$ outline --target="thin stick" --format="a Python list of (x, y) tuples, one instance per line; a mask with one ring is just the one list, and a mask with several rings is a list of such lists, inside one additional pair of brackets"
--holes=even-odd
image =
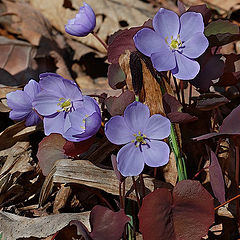
[(172, 75), (174, 82), (175, 87), (177, 95), (178, 101), (181, 102), (179, 91), (179, 88), (175, 77)]
[(123, 205), (122, 196), (121, 186), (121, 182), (119, 182), (119, 194), (120, 204), (120, 208), (123, 209)]
[(189, 89), (189, 107), (191, 105), (192, 91), (192, 84), (188, 83), (190, 84)]
[(122, 193), (123, 201), (123, 209), (125, 209), (125, 178), (123, 181), (123, 189)]
[(180, 80), (180, 84), (182, 99), (182, 105), (185, 105), (185, 100), (184, 89), (183, 82), (184, 81)]
[(140, 181), (142, 188), (143, 196), (144, 198), (146, 194), (144, 181), (143, 176), (144, 175), (140, 174)]
[(157, 174), (157, 167), (154, 167), (154, 178), (156, 178)]
[[(239, 166), (240, 168), (239, 163), (239, 146), (235, 146), (236, 162), (236, 168), (235, 179), (237, 186), (237, 193), (239, 193)], [(238, 221), (240, 221), (239, 216), (240, 218), (239, 207), (239, 201), (237, 201), (237, 217)]]
[(230, 202), (237, 199), (238, 198), (240, 198), (240, 194), (236, 196), (229, 200), (218, 206), (213, 209), (216, 210)]
[(140, 203), (139, 194), (137, 188), (136, 182), (134, 176), (132, 176), (132, 179), (134, 187), (137, 200), (137, 203), (140, 210)]
[(101, 43), (106, 50), (108, 50), (108, 45), (100, 38), (98, 36), (95, 32), (92, 32), (93, 36)]

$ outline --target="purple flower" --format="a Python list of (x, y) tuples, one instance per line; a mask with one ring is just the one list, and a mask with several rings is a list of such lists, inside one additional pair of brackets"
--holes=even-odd
[(197, 58), (205, 52), (209, 44), (207, 39), (204, 35), (204, 24), (202, 16), (200, 13), (190, 12), (186, 12), (179, 18), (177, 14), (167, 9), (161, 8), (153, 19), (153, 30), (149, 28), (145, 28), (137, 32), (134, 37), (134, 41), (137, 49), (145, 55), (150, 57), (154, 67), (159, 71), (166, 71), (170, 70), (175, 77), (184, 80), (189, 80), (194, 78), (198, 73), (200, 69), (200, 65), (193, 59)]
[(16, 92), (11, 92), (6, 95), (7, 99), (7, 103), (8, 105), (12, 110), (10, 113), (9, 117), (13, 120), (21, 121), (22, 120), (26, 120), (25, 124), (26, 126), (30, 126), (38, 124), (41, 120), (40, 118), (34, 110), (32, 104), (32, 103), (36, 96), (40, 91), (40, 88), (38, 83), (34, 80), (30, 80), (26, 86), (25, 86), (23, 91), (19, 90), (14, 91)]
[(66, 125), (65, 126), (66, 132), (64, 132), (63, 136), (68, 140), (73, 142), (77, 142), (85, 140), (91, 137), (95, 134), (96, 134), (99, 129), (101, 125), (101, 114), (100, 109), (96, 101), (90, 97), (88, 96), (84, 96), (83, 99), (83, 105), (82, 107), (77, 109), (73, 112), (69, 114), (69, 119)]
[(90, 33), (92, 32), (96, 25), (96, 17), (94, 12), (92, 8), (86, 3), (84, 3), (84, 6), (80, 7), (79, 12), (77, 13), (75, 18), (69, 20), (67, 24), (65, 26), (65, 31), (69, 34), (75, 36), (82, 37), (86, 36)]
[(83, 99), (82, 94), (80, 90), (76, 84), (72, 81), (65, 79), (58, 74), (50, 73), (44, 73), (40, 75), (40, 81), (39, 83), (42, 90), (38, 95), (33, 102), (33, 106), (40, 115), (44, 116), (44, 130), (46, 135), (53, 133), (57, 133), (64, 134), (64, 128), (67, 123), (70, 113), (78, 108), (83, 106)]
[(121, 148), (117, 155), (117, 163), (118, 169), (123, 176), (135, 176), (141, 173), (143, 170), (145, 162), (148, 166), (157, 167), (167, 164), (169, 160), (169, 153), (170, 151), (168, 145), (164, 142), (159, 140), (169, 136), (171, 123), (168, 119), (159, 114), (155, 114), (150, 117), (150, 113), (149, 109), (146, 105), (139, 102), (133, 102), (124, 110), (124, 117), (120, 116), (114, 116), (105, 124), (105, 133), (109, 141), (118, 145), (127, 144)]

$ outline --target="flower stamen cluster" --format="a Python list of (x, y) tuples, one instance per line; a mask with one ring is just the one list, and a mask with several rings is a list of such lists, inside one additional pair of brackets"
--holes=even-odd
[(142, 152), (142, 145), (146, 145), (149, 149), (150, 147), (151, 146), (147, 143), (146, 139), (147, 140), (150, 142), (150, 139), (148, 138), (147, 137), (144, 133), (143, 135), (139, 130), (138, 135), (137, 134), (133, 134), (133, 135), (135, 138), (136, 139), (131, 141), (136, 145), (134, 146), (139, 147), (141, 152)]
[(172, 51), (173, 50), (179, 50), (180, 47), (182, 47), (182, 42), (180, 38), (180, 35), (178, 34), (176, 39), (173, 38), (173, 36), (171, 36), (171, 40), (170, 44), (168, 41), (168, 37), (165, 38), (165, 41)]
[(72, 108), (73, 107), (72, 102), (70, 98), (67, 99), (62, 97), (63, 98), (59, 98), (60, 103), (56, 104), (62, 108), (62, 109), (56, 111), (59, 112), (63, 112), (61, 111), (70, 112)]

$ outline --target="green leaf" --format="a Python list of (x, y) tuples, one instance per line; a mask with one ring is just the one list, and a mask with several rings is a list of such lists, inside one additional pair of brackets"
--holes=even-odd
[(205, 32), (204, 32), (207, 37), (211, 35), (223, 34), (227, 33), (234, 34), (239, 34), (239, 27), (236, 25), (227, 20), (220, 20), (222, 19), (215, 21), (210, 23), (205, 29)]

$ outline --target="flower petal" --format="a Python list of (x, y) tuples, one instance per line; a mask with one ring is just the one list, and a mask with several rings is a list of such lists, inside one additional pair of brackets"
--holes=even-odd
[[(59, 75), (54, 73), (43, 73), (39, 75), (40, 81), (39, 83), (42, 90), (43, 89), (49, 91), (51, 91), (61, 93), (64, 88), (63, 79), (64, 78)], [(62, 95), (61, 97), (63, 97)]]
[[(64, 112), (60, 112), (59, 114), (54, 117), (45, 117), (43, 121), (44, 125), (44, 132), (47, 136), (51, 134), (52, 133), (56, 133), (63, 134), (64, 130), (64, 124), (65, 120), (64, 116), (65, 114)], [(67, 115), (66, 117), (68, 117)]]
[(40, 115), (45, 116), (50, 116), (56, 113), (57, 113), (58, 110), (61, 110), (61, 107), (57, 104), (59, 103), (59, 99), (58, 92), (53, 92), (51, 91), (49, 92), (45, 90), (42, 90), (37, 96), (33, 102), (32, 104), (33, 106)]
[(203, 33), (204, 31), (204, 24), (202, 16), (200, 13), (192, 12), (185, 12), (180, 18), (180, 33), (179, 33), (181, 41), (183, 41), (184, 42), (188, 40), (197, 33), (199, 32)]
[(30, 112), (26, 119), (25, 125), (27, 126), (31, 126), (36, 125), (42, 120), (40, 118), (34, 110)]
[(150, 57), (152, 53), (159, 52), (164, 45), (168, 46), (167, 45), (164, 40), (165, 39), (162, 39), (160, 35), (151, 29), (149, 28), (143, 28), (134, 35), (136, 36), (133, 37), (135, 45), (138, 50), (145, 55)]
[(7, 98), (7, 103), (10, 108), (14, 110), (23, 111), (27, 111), (31, 110), (32, 106), (32, 103), (30, 98), (26, 92), (20, 90), (16, 90), (16, 91), (8, 93), (6, 96)]
[(160, 8), (160, 9), (154, 17), (153, 20), (153, 27), (155, 31), (159, 33), (162, 38), (165, 39), (166, 37), (171, 38), (172, 35), (175, 40), (177, 38), (177, 34), (179, 33), (180, 24), (178, 15), (174, 12), (163, 8)]
[(171, 124), (168, 118), (165, 117), (159, 114), (153, 114), (148, 120), (145, 128), (144, 133), (149, 139), (163, 139), (169, 136), (170, 134)]
[(136, 102), (136, 101), (128, 105), (124, 112), (124, 119), (129, 129), (135, 134), (139, 132), (140, 131), (141, 133), (144, 129), (147, 121), (150, 116), (150, 111), (147, 105), (143, 104), (144, 103)]
[(200, 66), (198, 62), (194, 60), (192, 60), (188, 58), (182, 54), (176, 51), (175, 53), (177, 64), (176, 68), (172, 70), (173, 75), (177, 78), (181, 79), (182, 80), (189, 80), (195, 78), (195, 77), (198, 73), (200, 70)]
[(28, 110), (24, 111), (12, 110), (9, 114), (9, 118), (13, 120), (19, 121), (24, 120), (26, 119), (29, 113), (29, 112)]
[(176, 67), (176, 62), (174, 54), (169, 48), (162, 48), (160, 52), (154, 53), (151, 56), (151, 60), (156, 70), (161, 71), (165, 71), (173, 69)]
[(185, 46), (182, 50), (183, 55), (184, 55), (190, 58), (197, 58), (204, 53), (207, 48), (209, 44), (208, 40), (207, 39), (204, 34), (199, 32), (199, 33), (194, 34), (191, 38), (184, 43), (184, 47)]
[(131, 131), (126, 124), (126, 123), (123, 117), (121, 116), (114, 116), (106, 123), (105, 128), (105, 134), (109, 141), (113, 143), (118, 145), (125, 144), (129, 142), (134, 139), (134, 135), (133, 137), (134, 132)]
[(128, 143), (128, 144), (121, 148), (117, 155), (117, 166), (122, 175), (126, 177), (129, 176), (136, 176), (138, 175), (143, 171), (144, 167), (144, 162), (143, 155), (138, 146), (137, 148), (134, 143)]
[(143, 149), (144, 161), (148, 166), (153, 167), (157, 167), (162, 166), (168, 163), (169, 159), (170, 150), (168, 145), (165, 143), (166, 142), (153, 140), (149, 143), (150, 147), (151, 148), (144, 147)]
[(40, 92), (40, 88), (39, 83), (34, 80), (30, 80), (26, 86), (24, 88), (24, 92), (26, 92), (30, 98), (32, 102), (35, 99), (36, 95)]
[(64, 90), (64, 94), (66, 98), (70, 98), (72, 101), (81, 100), (83, 99), (82, 93), (81, 92), (77, 85), (72, 81), (70, 80), (64, 79), (62, 80), (65, 87)]

